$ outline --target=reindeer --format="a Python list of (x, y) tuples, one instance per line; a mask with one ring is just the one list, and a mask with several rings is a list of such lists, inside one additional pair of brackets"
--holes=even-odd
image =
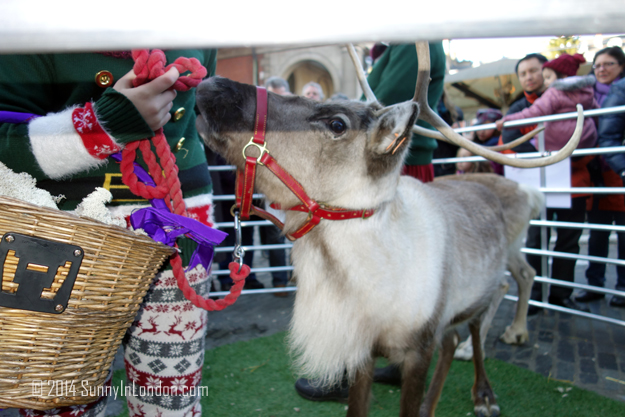
[(176, 316), (174, 322), (168, 326), (170, 328), (163, 333), (170, 335), (176, 334), (180, 336), (183, 340), (186, 340), (184, 334), (182, 333), (188, 329), (184, 328), (179, 330), (175, 329), (181, 322), (182, 319), (181, 316)]
[(199, 331), (206, 328), (207, 323), (207, 319), (205, 319), (204, 315), (203, 315), (199, 324), (198, 325), (196, 321), (189, 322), (185, 327), (185, 331), (188, 330), (194, 330), (193, 334), (189, 337), (189, 340), (192, 340)]
[[(267, 198), (287, 211), (283, 232), (294, 241), (292, 257), (299, 284), (288, 338), (298, 366), (305, 374), (321, 378), (327, 384), (337, 383), (346, 374), (350, 382), (347, 417), (367, 416), (375, 357), (383, 356), (402, 367), (400, 416), (433, 415), (459, 339), (455, 327), (467, 322), (473, 339), (475, 381), (472, 391), (475, 414), (495, 416), (500, 411), (484, 369), (479, 333), (483, 316), (498, 296), (506, 266), (520, 283), (519, 308), (526, 310), (534, 272), (518, 252), (529, 221), (544, 204), (540, 192), (495, 175), (482, 174), (439, 180), (426, 184), (399, 172), (408, 147), (406, 139), (418, 117), (428, 121), (446, 137), (475, 153), (514, 166), (539, 166), (565, 158), (578, 144), (583, 116), (578, 108), (578, 128), (563, 152), (536, 160), (511, 159), (467, 141), (451, 129), (427, 106), (427, 82), (429, 75), (427, 43), (418, 43), (419, 70), (415, 100), (384, 108), (375, 101), (320, 104), (297, 96), (281, 96), (219, 77), (207, 79), (197, 88), (197, 104), (200, 111), (196, 125), (206, 144), (242, 171), (240, 206), (244, 212), (253, 183)], [(435, 347), (441, 348), (433, 379), (423, 400), (427, 372)], [(507, 331), (512, 339), (526, 337), (524, 312)]]
[(154, 317), (149, 317), (148, 321), (151, 326), (152, 327), (142, 327), (140, 322), (137, 325), (140, 330), (141, 328), (141, 333), (138, 334), (140, 335), (144, 333), (152, 333), (155, 335), (161, 332), (162, 331), (158, 330), (156, 322)]

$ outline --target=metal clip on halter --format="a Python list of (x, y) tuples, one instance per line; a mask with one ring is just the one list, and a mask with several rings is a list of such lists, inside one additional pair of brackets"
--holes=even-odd
[(242, 245), (242, 235), (240, 218), (238, 209), (234, 209), (232, 214), (233, 214), (234, 219), (235, 239), (235, 243), (233, 253), (233, 262), (237, 262), (239, 265), (239, 269), (237, 273), (240, 273), (244, 262), (245, 251)]
[(252, 137), (246, 146), (245, 146), (242, 151), (244, 160), (245, 159), (247, 159), (246, 150), (251, 146), (257, 147), (259, 151), (259, 155), (257, 158), (257, 164), (262, 166), (264, 165), (261, 161), (261, 159), (265, 153), (269, 154), (269, 152), (266, 147), (266, 143), (259, 144), (255, 142), (254, 141), (254, 137)]

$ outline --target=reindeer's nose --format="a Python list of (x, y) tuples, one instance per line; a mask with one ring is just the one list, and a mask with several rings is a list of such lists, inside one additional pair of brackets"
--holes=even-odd
[(207, 111), (216, 107), (232, 109), (231, 108), (240, 107), (245, 95), (243, 93), (246, 89), (247, 85), (238, 83), (223, 77), (215, 76), (202, 81), (197, 88), (196, 94), (197, 98), (197, 103), (200, 108)]
[(240, 83), (221, 77), (216, 76), (207, 79), (200, 83), (196, 91), (196, 104), (204, 120), (196, 121), (197, 129), (206, 129), (207, 125), (209, 130), (223, 132), (233, 132), (253, 130), (253, 123), (255, 112), (255, 106), (256, 90), (254, 86)]
[(203, 116), (208, 119), (218, 119), (220, 114), (219, 109), (228, 108), (231, 104), (227, 94), (224, 93), (224, 88), (220, 85), (224, 83), (219, 80), (231, 81), (220, 77), (211, 77), (198, 84), (196, 91), (196, 103), (198, 108)]
[(221, 85), (223, 85), (225, 81), (231, 81), (221, 77), (211, 77), (202, 81), (197, 87), (196, 94), (199, 98), (203, 96), (211, 96), (217, 93), (222, 89)]

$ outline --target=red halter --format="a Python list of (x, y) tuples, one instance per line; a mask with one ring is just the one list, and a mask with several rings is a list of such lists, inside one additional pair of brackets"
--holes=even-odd
[[(247, 220), (252, 213), (271, 222), (283, 230), (283, 223), (268, 212), (252, 204), (256, 169), (257, 164), (266, 167), (280, 179), (296, 196), (303, 204), (286, 209), (295, 211), (308, 212), (308, 217), (304, 224), (293, 233), (285, 236), (292, 241), (303, 236), (313, 229), (322, 219), (335, 220), (343, 220), (359, 218), (364, 219), (370, 217), (375, 213), (375, 209), (353, 210), (322, 205), (309, 197), (299, 182), (280, 166), (270, 154), (266, 147), (265, 138), (267, 115), (267, 90), (262, 87), (257, 87), (257, 104), (254, 134), (250, 141), (243, 149), (243, 155), (246, 161), (244, 171), (238, 170), (236, 185), (236, 207), (240, 209), (240, 218)], [(251, 146), (257, 147), (261, 154), (257, 157), (246, 156), (245, 151)]]

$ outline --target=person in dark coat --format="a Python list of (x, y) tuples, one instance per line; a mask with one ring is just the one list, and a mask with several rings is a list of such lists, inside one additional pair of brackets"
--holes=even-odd
[[(543, 65), (549, 61), (541, 54), (528, 54), (517, 63), (516, 72), (523, 89), (524, 96), (515, 102), (508, 111), (508, 115), (520, 112), (531, 107), (534, 102), (540, 98), (546, 89), (542, 73)], [(569, 308), (585, 311), (590, 311), (585, 307), (580, 305), (570, 298), (573, 289), (556, 285), (550, 287), (549, 303)], [(572, 198), (572, 206), (570, 210), (558, 209), (558, 221), (584, 222), (586, 197)], [(579, 253), (579, 235), (577, 230), (572, 229), (558, 228), (558, 240), (560, 244), (556, 250), (571, 253)], [(574, 281), (575, 261), (561, 258), (553, 258), (551, 278), (569, 281)], [(519, 128), (504, 129), (502, 133), (502, 143), (508, 143), (535, 129), (536, 125), (526, 126)], [(526, 241), (527, 248), (541, 249), (541, 227), (530, 226)], [(548, 276), (548, 272), (542, 270), (542, 260), (540, 255), (526, 255), (527, 261), (536, 271), (537, 276)], [(537, 152), (536, 148), (530, 140), (512, 149), (517, 152)], [(542, 283), (535, 282), (532, 289), (531, 299), (541, 301), (542, 297)], [(534, 315), (542, 309), (531, 305), (528, 310), (528, 315)], [(572, 162), (573, 177), (578, 170), (573, 166), (577, 163), (585, 166), (586, 161)], [(549, 218), (555, 211), (551, 210), (548, 214)]]
[[(372, 90), (379, 102), (386, 106), (410, 100), (414, 97), (418, 68), (418, 61), (414, 42), (409, 44), (392, 44), (385, 49), (383, 53), (377, 60), (367, 80)], [(432, 163), (433, 153), (437, 146), (437, 140), (413, 133), (410, 146), (410, 150), (406, 158), (402, 174), (412, 176), (424, 182), (434, 180), (434, 169)], [(430, 83), (428, 87), (428, 104), (435, 112), (442, 96), (446, 69), (446, 56), (441, 42), (430, 42)], [(419, 119), (417, 125), (432, 129), (431, 125)]]
[[(510, 107), (507, 114), (513, 114), (531, 106), (536, 99), (539, 98), (546, 89), (542, 75), (542, 65), (548, 61), (546, 57), (540, 54), (533, 53), (525, 56), (516, 65), (515, 70), (523, 91), (523, 96), (514, 102)], [(502, 142), (505, 144), (513, 141), (535, 129), (536, 125), (528, 125), (517, 128), (505, 129), (502, 133)], [(529, 141), (514, 148), (513, 151), (518, 152), (536, 152), (536, 149)]]
[[(456, 106), (450, 101), (447, 93), (444, 90), (442, 97), (439, 102), (437, 110), (442, 119), (449, 125), (454, 128), (459, 127), (459, 124), (464, 121), (464, 115), (460, 107)], [(455, 158), (460, 148), (456, 145), (448, 142), (437, 140), (437, 147), (433, 153), (433, 158), (438, 159)], [(447, 175), (453, 175), (456, 171), (455, 163), (447, 163), (445, 164), (434, 164), (434, 176), (437, 177)]]
[[(599, 200), (597, 210), (588, 211), (589, 223), (625, 225), (625, 204), (623, 195), (615, 194)], [(598, 116), (598, 147), (609, 147), (622, 146), (625, 132), (625, 112)], [(604, 173), (603, 177), (608, 180), (613, 176), (613, 181), (607, 181), (606, 186), (615, 186), (622, 187), (625, 176), (625, 153), (611, 153), (602, 156), (612, 170)], [(603, 257), (608, 257), (610, 231), (592, 230), (589, 241), (589, 255)], [(609, 93), (602, 104), (602, 108), (621, 106), (625, 105), (625, 77), (611, 84)], [(605, 283), (606, 263), (591, 263), (586, 272), (589, 285), (603, 287)], [(586, 302), (605, 298), (604, 294), (587, 291), (583, 291), (576, 297), (577, 301)], [(617, 266), (617, 277), (616, 290), (625, 291), (625, 267)], [(625, 259), (625, 233), (619, 231), (617, 249), (618, 259)], [(613, 296), (610, 301), (610, 305), (614, 307), (625, 307), (625, 297)], [(603, 210), (600, 204), (607, 203)], [(613, 200), (612, 204), (608, 199)]]

